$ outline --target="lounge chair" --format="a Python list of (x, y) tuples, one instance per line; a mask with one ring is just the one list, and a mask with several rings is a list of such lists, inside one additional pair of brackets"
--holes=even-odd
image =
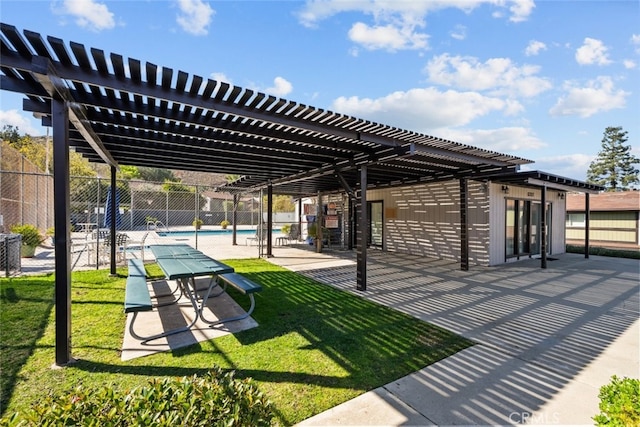
[(268, 228), (267, 224), (262, 223), (264, 224), (259, 225), (254, 236), (246, 238), (246, 240), (245, 244), (248, 245), (252, 242), (255, 241), (257, 245), (261, 243), (264, 244), (266, 241), (268, 234)]

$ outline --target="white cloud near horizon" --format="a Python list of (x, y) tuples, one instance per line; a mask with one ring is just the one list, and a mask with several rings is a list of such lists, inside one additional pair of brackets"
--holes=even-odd
[(208, 34), (208, 27), (212, 20), (212, 16), (216, 13), (209, 4), (201, 0), (177, 0), (177, 4), (180, 11), (175, 20), (184, 31), (192, 35), (201, 36)]
[(508, 95), (514, 97), (533, 97), (553, 87), (548, 79), (542, 78), (535, 75), (541, 70), (539, 66), (530, 65), (516, 66), (509, 58), (491, 58), (482, 63), (475, 57), (452, 56), (445, 53), (431, 59), (425, 68), (430, 82), (455, 88), (482, 91), (489, 91), (494, 95)]
[(105, 4), (92, 0), (64, 0), (62, 4), (62, 13), (73, 16), (77, 25), (84, 28), (97, 32), (114, 28), (116, 26), (114, 15)]
[(576, 50), (575, 58), (579, 65), (590, 65), (594, 64), (601, 65), (607, 65), (612, 62), (608, 57), (608, 48), (599, 40), (588, 37), (584, 39), (583, 45)]
[(521, 166), (523, 171), (534, 170), (540, 170), (564, 177), (568, 177), (580, 180), (586, 180), (586, 174), (590, 164), (595, 159), (596, 155), (578, 154), (563, 155), (551, 157), (544, 157), (536, 159), (530, 159), (536, 162), (533, 164)]
[(553, 116), (566, 116), (575, 115), (582, 118), (586, 118), (600, 112), (607, 111), (618, 108), (623, 108), (626, 103), (626, 98), (630, 93), (614, 88), (614, 83), (610, 76), (601, 76), (593, 80), (591, 80), (584, 86), (580, 87), (574, 82), (569, 81), (564, 84), (565, 95), (559, 98), (556, 103), (548, 112)]
[(34, 128), (28, 118), (18, 110), (13, 109), (11, 110), (0, 110), (0, 128), (7, 126), (13, 126), (17, 128), (20, 134), (27, 134), (33, 136), (40, 136), (41, 131)]

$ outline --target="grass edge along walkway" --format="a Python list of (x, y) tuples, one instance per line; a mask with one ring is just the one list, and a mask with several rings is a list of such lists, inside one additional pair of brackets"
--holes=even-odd
[[(260, 325), (256, 328), (177, 350), (123, 362), (119, 355), (125, 326), (123, 306), (126, 269), (118, 269), (120, 277), (110, 278), (106, 270), (74, 272), (72, 278), (72, 352), (78, 363), (63, 369), (50, 369), (55, 357), (55, 331), (53, 307), (53, 275), (0, 280), (2, 312), (2, 360), (11, 360), (16, 368), (2, 366), (3, 378), (8, 374), (11, 384), (2, 384), (2, 415), (6, 417), (39, 399), (45, 393), (67, 392), (80, 385), (84, 388), (97, 388), (107, 385), (124, 391), (145, 384), (150, 378), (187, 376), (206, 373), (213, 365), (236, 371), (236, 377), (251, 377), (276, 406), (278, 424), (291, 425), (431, 364), (472, 345), (471, 341), (397, 311), (323, 284), (260, 259), (224, 260), (240, 273), (263, 285), (264, 291), (256, 295), (256, 309), (252, 315)], [(231, 295), (242, 305), (246, 301), (231, 291)], [(151, 273), (161, 275), (156, 266), (149, 266)], [(28, 318), (36, 324), (24, 327)], [(39, 307), (26, 306), (40, 301)]]

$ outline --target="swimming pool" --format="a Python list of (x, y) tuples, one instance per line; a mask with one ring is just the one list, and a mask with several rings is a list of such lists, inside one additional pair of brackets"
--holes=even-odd
[[(195, 231), (191, 230), (177, 230), (173, 231), (158, 231), (157, 234), (163, 237), (195, 237)], [(215, 235), (230, 235), (233, 233), (233, 229), (216, 229), (212, 230), (200, 230), (197, 232), (198, 236)], [(256, 229), (238, 229), (236, 232), (237, 234), (248, 235), (256, 235)], [(280, 229), (272, 229), (272, 233), (277, 233), (281, 231)]]

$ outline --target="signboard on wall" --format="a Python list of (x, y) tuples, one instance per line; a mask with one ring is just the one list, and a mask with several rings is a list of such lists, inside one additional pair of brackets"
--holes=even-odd
[(325, 218), (325, 227), (328, 228), (339, 228), (339, 217), (336, 215), (327, 215)]

